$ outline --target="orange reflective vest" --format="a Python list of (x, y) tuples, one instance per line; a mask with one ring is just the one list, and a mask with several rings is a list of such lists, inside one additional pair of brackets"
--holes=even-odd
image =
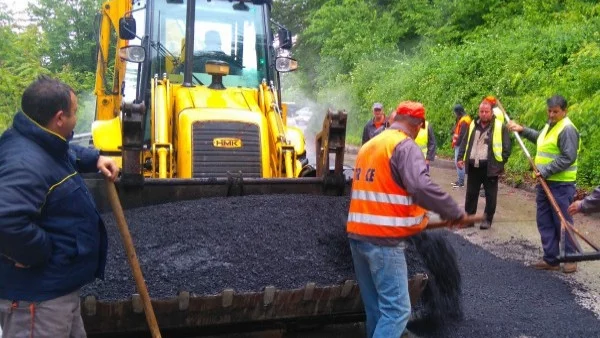
[(399, 130), (387, 129), (362, 146), (357, 156), (352, 187), (352, 193), (347, 225), (347, 232), (362, 236), (395, 238), (411, 236), (423, 230), (427, 224), (426, 210), (414, 203), (412, 197), (394, 181), (390, 164), (390, 160), (397, 145), (409, 137)]
[(461, 127), (465, 122), (468, 127), (472, 121), (472, 120), (470, 116), (465, 114), (465, 115), (461, 117), (459, 121), (456, 124), (452, 139), (452, 148), (454, 148), (459, 145), (457, 144), (459, 135), (461, 131)]

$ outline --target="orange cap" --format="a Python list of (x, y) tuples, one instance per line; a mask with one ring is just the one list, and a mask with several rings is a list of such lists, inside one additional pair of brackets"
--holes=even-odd
[(425, 109), (423, 105), (419, 102), (411, 101), (403, 101), (397, 106), (396, 113), (400, 115), (406, 115), (412, 117), (421, 119), (425, 119)]
[(486, 96), (483, 101), (487, 101), (488, 102), (493, 106), (495, 106), (497, 103), (497, 101), (495, 97), (490, 95), (491, 96)]

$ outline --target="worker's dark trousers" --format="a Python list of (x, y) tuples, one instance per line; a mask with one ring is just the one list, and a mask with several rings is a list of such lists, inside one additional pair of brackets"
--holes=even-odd
[[(551, 265), (558, 265), (559, 248), (561, 228), (560, 227), (560, 221), (542, 187), (539, 184), (536, 188), (536, 203), (537, 207), (536, 218), (538, 228), (544, 252), (544, 261)], [(573, 201), (575, 193), (575, 184), (569, 184), (548, 182), (549, 187), (562, 213), (567, 221), (573, 224), (573, 220), (567, 211), (568, 207)], [(566, 235), (567, 241), (564, 249), (568, 253), (572, 253), (576, 252), (574, 244)]]
[(498, 184), (498, 176), (487, 177), (487, 163), (483, 162), (480, 162), (480, 166), (477, 168), (470, 163), (468, 169), (466, 188), (465, 211), (468, 214), (475, 214), (477, 211), (477, 207), (480, 187), (483, 185), (485, 193), (486, 202), (484, 211), (486, 215), (486, 219), (491, 223), (495, 214), (497, 202)]

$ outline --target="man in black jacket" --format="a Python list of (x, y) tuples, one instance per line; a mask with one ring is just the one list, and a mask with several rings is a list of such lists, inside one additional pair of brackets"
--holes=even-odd
[(104, 276), (108, 240), (104, 224), (80, 173), (101, 171), (111, 181), (118, 176), (118, 167), (114, 160), (100, 155), (97, 150), (69, 144), (77, 119), (78, 102), (74, 92), (69, 86), (57, 80), (42, 76), (27, 88), (22, 97), (22, 111), (16, 114), (12, 126), (0, 138), (0, 228), (0, 323), (5, 338), (28, 337), (86, 337), (80, 310), (79, 289), (84, 285)]
[(500, 121), (496, 120), (492, 111), (492, 104), (485, 99), (479, 106), (479, 118), (470, 124), (467, 138), (463, 139), (458, 154), (458, 166), (465, 169), (467, 175), (467, 185), (465, 203), (465, 210), (467, 214), (476, 214), (479, 190), (483, 184), (486, 199), (485, 218), (480, 225), (480, 229), (490, 229), (496, 209), (498, 186), (498, 176), (503, 173), (505, 164), (511, 152), (511, 142), (508, 129)]
[(373, 114), (373, 118), (368, 121), (363, 130), (362, 144), (364, 144), (380, 132), (378, 129), (385, 129), (386, 123), (385, 115), (383, 112), (383, 105), (380, 103), (374, 103), (372, 108)]

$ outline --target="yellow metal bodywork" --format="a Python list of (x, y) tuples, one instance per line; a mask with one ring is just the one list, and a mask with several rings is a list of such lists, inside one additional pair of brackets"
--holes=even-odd
[(97, 120), (92, 123), (92, 127), (91, 129), (95, 147), (103, 151), (104, 155), (108, 156), (114, 159), (119, 167), (122, 167), (122, 158), (119, 154), (120, 154), (122, 144), (121, 125), (121, 120), (119, 116), (108, 120)]
[[(179, 178), (192, 178), (192, 124), (196, 122), (209, 121), (220, 121), (243, 122), (258, 125), (264, 125), (265, 121), (261, 113), (252, 114), (247, 111), (235, 110), (227, 109), (227, 110), (211, 108), (198, 109), (196, 108), (190, 108), (182, 111), (179, 115), (177, 124), (179, 132), (177, 142), (177, 172)], [(268, 157), (262, 156), (262, 177), (268, 178), (273, 177), (273, 173), (269, 170), (264, 170), (269, 167)], [(268, 136), (265, 129), (260, 129), (260, 138), (265, 140)], [(261, 146), (261, 154), (268, 153), (268, 148), (264, 147), (264, 142)], [(235, 150), (235, 146), (229, 149)]]
[[(192, 148), (193, 144), (192, 125), (197, 122), (207, 121), (235, 122), (257, 125), (260, 134), (261, 178), (287, 177), (298, 177), (303, 167), (297, 156), (305, 153), (304, 139), (301, 130), (286, 127), (286, 107), (279, 109), (279, 101), (276, 91), (264, 81), (255, 88), (228, 88), (220, 90), (201, 85), (184, 87), (180, 81), (174, 82), (176, 74), (168, 74), (161, 78), (155, 76), (150, 83), (150, 102), (146, 102), (150, 135), (149, 143), (143, 153), (140, 160), (145, 162), (143, 176), (155, 178), (189, 178), (193, 177)], [(95, 93), (97, 97), (96, 119), (93, 125), (93, 140), (96, 147), (121, 163), (122, 128), (120, 112), (122, 99), (121, 95), (126, 62), (117, 56), (115, 60), (112, 90), (106, 91), (105, 79), (107, 78), (109, 49), (111, 42), (111, 32), (116, 30), (120, 18), (129, 14), (131, 10), (131, 0), (111, 0), (103, 4), (101, 12), (102, 16)], [(219, 147), (228, 144), (235, 146), (236, 140), (225, 140), (214, 145)], [(126, 40), (117, 39), (116, 50), (129, 44)], [(173, 68), (175, 60), (167, 60), (168, 68)], [(219, 69), (218, 73), (223, 74), (224, 70)]]
[[(259, 108), (257, 101), (257, 91), (252, 89), (230, 88), (223, 90), (214, 90), (204, 86), (199, 86), (187, 88), (177, 84), (173, 85), (173, 94), (174, 110), (178, 112), (175, 119), (178, 132), (177, 137), (177, 173), (180, 178), (192, 178), (192, 123), (199, 121), (220, 121), (243, 122), (260, 126), (261, 140), (268, 140), (268, 129), (263, 127), (267, 124), (264, 114)], [(270, 168), (269, 160), (265, 154), (269, 154), (270, 150), (266, 142), (261, 142), (262, 177), (277, 177)]]
[[(122, 145), (121, 126), (121, 121), (120, 117), (116, 117), (108, 120), (97, 120), (92, 123), (92, 137), (94, 141), (94, 146), (97, 148), (107, 152), (119, 152)], [(110, 137), (105, 137), (106, 135), (110, 135)]]
[[(132, 5), (131, 1), (115, 0), (111, 0), (104, 3), (101, 10), (101, 18), (99, 36), (99, 48), (97, 58), (97, 63), (95, 89), (95, 94), (97, 98), (96, 109), (96, 120), (107, 120), (119, 116), (121, 102), (120, 87), (123, 82), (125, 74), (125, 62), (117, 56), (114, 61), (114, 73), (113, 82), (108, 92), (106, 83), (108, 72), (108, 66), (111, 36), (111, 31), (116, 33), (120, 18), (132, 11)], [(128, 41), (117, 38), (116, 47), (117, 52), (120, 48), (128, 45)]]

